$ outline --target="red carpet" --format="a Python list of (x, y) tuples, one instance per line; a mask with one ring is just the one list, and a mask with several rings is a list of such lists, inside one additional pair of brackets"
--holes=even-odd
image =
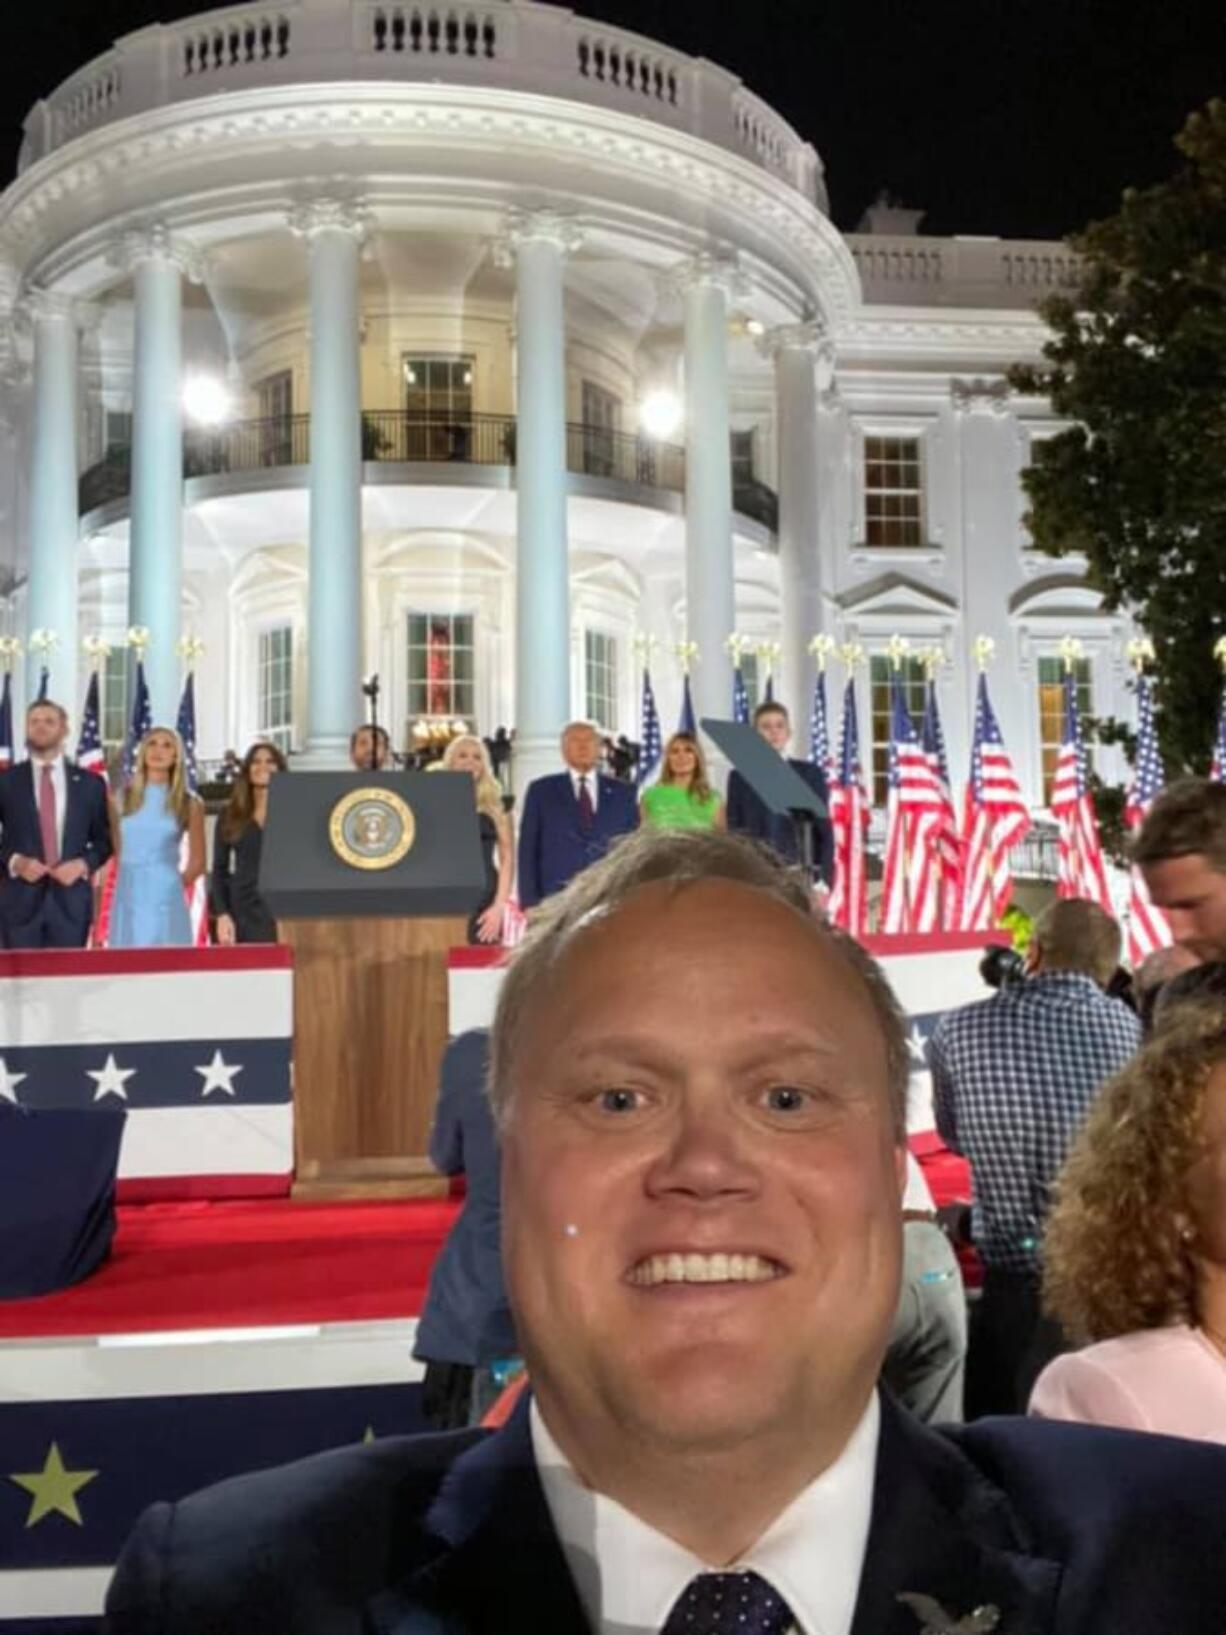
[(459, 1208), (458, 1201), (430, 1200), (389, 1203), (300, 1204), (278, 1200), (254, 1203), (195, 1203), (121, 1207), (112, 1257), (98, 1273), (77, 1287), (35, 1300), (0, 1303), (0, 1338), (30, 1337), (397, 1318), (415, 1315), (421, 1310), (431, 1264)]

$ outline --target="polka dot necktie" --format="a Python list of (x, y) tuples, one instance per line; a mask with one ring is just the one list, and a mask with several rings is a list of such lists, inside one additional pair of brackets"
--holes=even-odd
[(793, 1627), (794, 1618), (790, 1608), (766, 1581), (754, 1572), (702, 1573), (693, 1579), (676, 1602), (660, 1635), (784, 1635)]

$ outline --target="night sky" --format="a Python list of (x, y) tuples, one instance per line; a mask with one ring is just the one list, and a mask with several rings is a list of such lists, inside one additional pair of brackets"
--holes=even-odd
[[(665, 0), (586, 0), (578, 12), (628, 27), (733, 70), (815, 144), (824, 161), (835, 221), (849, 229), (881, 187), (928, 211), (925, 231), (1056, 238), (1114, 209), (1124, 186), (1160, 180), (1176, 163), (1170, 141), (1189, 111), (1226, 90), (1226, 11), (1218, 0)], [(173, 21), (209, 8), (181, 0), (35, 0), (14, 14), (0, 71), (0, 173), (12, 177), (25, 109), (121, 34), (154, 21)]]

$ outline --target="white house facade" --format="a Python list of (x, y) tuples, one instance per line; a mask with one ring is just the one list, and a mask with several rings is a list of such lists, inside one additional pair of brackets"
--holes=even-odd
[[(575, 714), (637, 738), (642, 654), (648, 651), (665, 729), (677, 718), (685, 643), (699, 713), (729, 714), (730, 634), (779, 647), (774, 686), (806, 730), (816, 633), (863, 646), (861, 719), (882, 772), (887, 641), (946, 650), (937, 686), (956, 777), (969, 753), (976, 636), (994, 638), (993, 700), (1029, 799), (1041, 809), (1055, 749), (1061, 638), (1082, 639), (1083, 702), (1096, 714), (1127, 714), (1127, 621), (1104, 614), (1075, 562), (1054, 562), (1030, 549), (1019, 480), (1037, 440), (1058, 429), (1045, 404), (1010, 393), (1004, 371), (1037, 355), (1045, 334), (1033, 304), (1072, 275), (1061, 244), (922, 237), (915, 214), (877, 206), (854, 235), (834, 228), (816, 152), (730, 72), (548, 4), (287, 0), (140, 30), (74, 74), (28, 115), (18, 177), (0, 198), (0, 517), (7, 630), (26, 644), (18, 698), (47, 663), (52, 693), (78, 708), (86, 680), (83, 638), (102, 636), (104, 738), (123, 736), (128, 627), (144, 625), (155, 718), (174, 718), (189, 633), (204, 645), (195, 661), (199, 752), (207, 760), (264, 735), (322, 766), (342, 756), (366, 671), (383, 677), (383, 715), (402, 749), (422, 721), (516, 728), (517, 781), (554, 762), (557, 727)], [(28, 650), (37, 631), (55, 632), (50, 652)]]

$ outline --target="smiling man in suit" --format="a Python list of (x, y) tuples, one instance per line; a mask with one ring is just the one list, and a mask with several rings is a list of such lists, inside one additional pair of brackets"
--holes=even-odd
[(520, 828), (517, 886), (521, 907), (529, 910), (567, 885), (579, 872), (603, 856), (612, 841), (638, 827), (638, 806), (631, 786), (599, 772), (600, 738), (594, 725), (578, 720), (565, 727), (560, 741), (566, 771), (534, 780), (527, 789)]
[(0, 936), (7, 948), (83, 947), (87, 940), (93, 912), (92, 878), (111, 856), (112, 843), (107, 795), (103, 780), (67, 759), (63, 750), (69, 724), (65, 710), (57, 703), (41, 699), (30, 706), (26, 720), (26, 739), (29, 757), (0, 776), (0, 868), (5, 878), (0, 886)]
[(503, 1261), (531, 1387), (502, 1431), (386, 1440), (249, 1476), (147, 1514), (121, 1560), (108, 1602), (113, 1635), (699, 1635), (1125, 1635), (1222, 1630), (1220, 1557), (1226, 1449), (1022, 1418), (936, 1432), (910, 1419), (876, 1385), (898, 1297), (908, 1049), (905, 1023), (879, 969), (865, 951), (814, 917), (807, 884), (754, 845), (721, 833), (646, 832), (627, 841), (543, 906), (503, 981), (492, 1036), (490, 1088), (502, 1145)]

